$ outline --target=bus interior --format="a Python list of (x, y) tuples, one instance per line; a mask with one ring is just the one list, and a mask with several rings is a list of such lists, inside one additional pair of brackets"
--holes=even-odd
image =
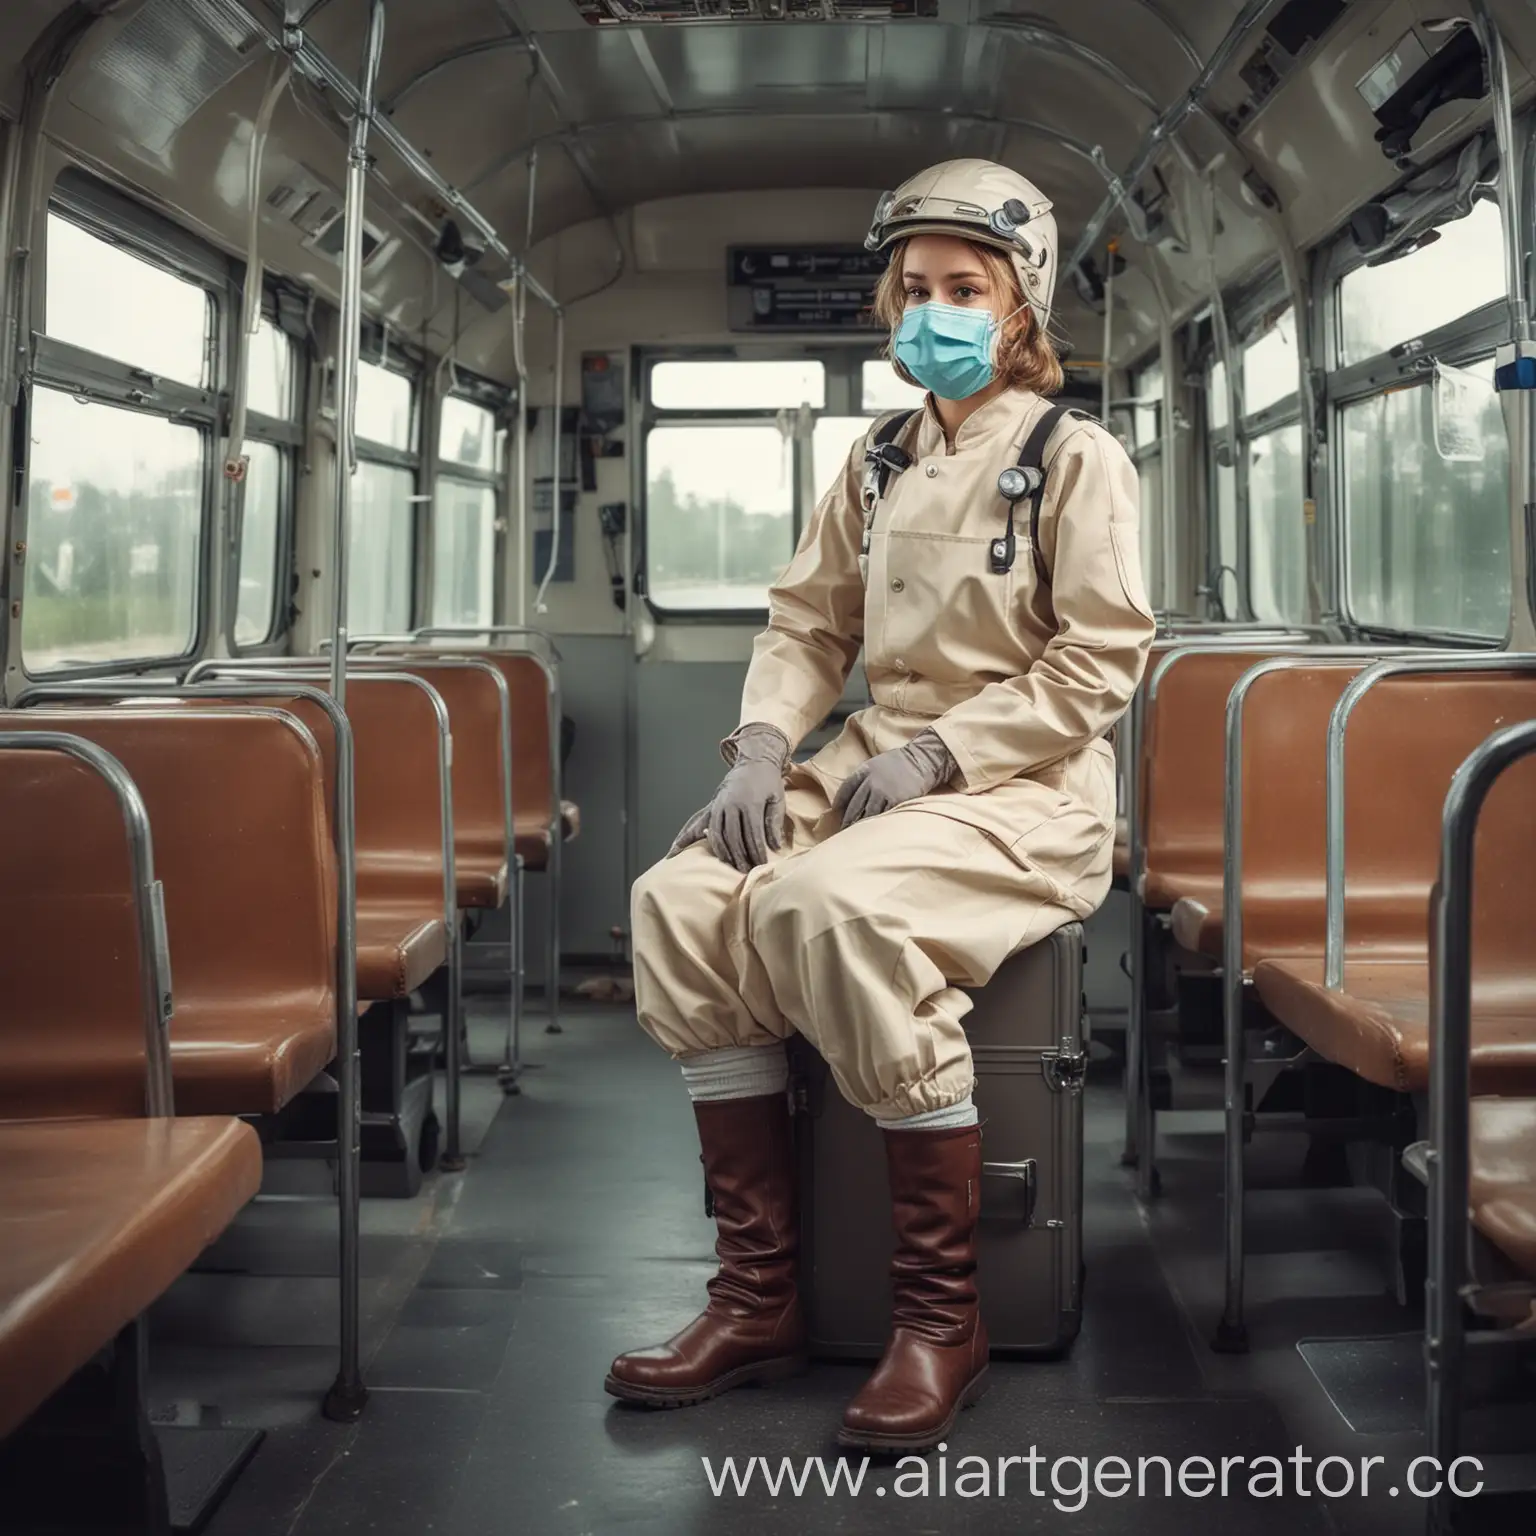
[[(7, 487), (0, 587), (0, 1531), (278, 1536), (1059, 1530), (1388, 1534), (1536, 1528), (1536, 8), (1521, 0), (553, 0), (9, 0), (0, 10), (1, 482)], [(993, 1389), (926, 1463), (831, 1485), (835, 1417), (868, 1364), (832, 1351), (799, 1380), (675, 1413), (638, 1414), (603, 1393), (609, 1359), (687, 1316), (715, 1240), (678, 1070), (635, 1027), (629, 889), (714, 791), (770, 588), (851, 451), (883, 414), (920, 405), (869, 316), (884, 257), (865, 243), (876, 200), (927, 164), (972, 156), (1017, 169), (1051, 197), (1062, 243), (1054, 320), (1070, 401), (1114, 432), (1139, 478), (1141, 570), (1158, 622), (1146, 675), (1116, 735), (1120, 816), (1110, 897), (1083, 925), (1081, 1008), (1044, 1070), (1083, 1139), (1081, 1190), (1047, 1180), (993, 1221), (1048, 1253), (1076, 1339), (993, 1366)], [(1314, 1481), (1267, 1489), (1227, 1469), (1305, 1453)], [(802, 756), (829, 740), (867, 697), (861, 668)]]

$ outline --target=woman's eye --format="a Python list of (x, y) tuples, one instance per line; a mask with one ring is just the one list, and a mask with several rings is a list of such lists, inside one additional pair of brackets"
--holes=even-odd
[(970, 287), (962, 286), (955, 290), (955, 298), (962, 302), (969, 302), (970, 300), (979, 296), (978, 290)]

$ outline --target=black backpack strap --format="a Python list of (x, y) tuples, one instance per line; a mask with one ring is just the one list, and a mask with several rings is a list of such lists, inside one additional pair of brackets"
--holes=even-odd
[(1044, 455), (1049, 441), (1063, 418), (1069, 416), (1077, 420), (1093, 422), (1095, 418), (1085, 411), (1066, 405), (1058, 404), (1050, 408), (1041, 418), (1026, 441), (1016, 462), (1019, 469), (1034, 473), (1035, 488), (1031, 494), (1030, 529), (1032, 556), (1038, 579), (1048, 588), (1053, 578), (1040, 545), (1040, 522), (1045, 485)]
[(884, 498), (891, 474), (900, 473), (911, 466), (911, 457), (896, 444), (917, 411), (896, 412), (879, 425), (865, 454), (866, 462), (874, 479), (877, 499)]

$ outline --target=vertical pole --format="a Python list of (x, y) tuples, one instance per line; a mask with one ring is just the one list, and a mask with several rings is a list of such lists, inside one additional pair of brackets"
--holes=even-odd
[[(330, 691), (339, 709), (345, 709), (347, 642), (347, 573), (352, 485), (355, 468), (355, 421), (362, 307), (362, 238), (368, 164), (367, 145), (384, 42), (385, 0), (372, 0), (362, 73), (360, 101), (353, 120), (349, 146), (342, 267), (342, 301), (337, 349), (335, 487)], [(356, 1420), (368, 1396), (360, 1374), (359, 1229), (360, 1068), (355, 1007), (343, 1016), (338, 1044), (338, 1195), (340, 1207), (340, 1369), (323, 1408), (327, 1418), (342, 1421)], [(351, 754), (338, 753), (337, 810), (350, 822), (354, 811)], [(355, 867), (346, 859), (339, 875), (347, 898), (355, 904)], [(355, 851), (354, 829), (344, 826), (344, 846)]]
[(1107, 248), (1105, 283), (1104, 287), (1105, 305), (1102, 354), (1102, 400), (1101, 413), (1104, 426), (1109, 427), (1112, 395), (1111, 382), (1111, 353), (1113, 338), (1113, 303), (1115, 264), (1118, 251), (1118, 242), (1110, 241)]

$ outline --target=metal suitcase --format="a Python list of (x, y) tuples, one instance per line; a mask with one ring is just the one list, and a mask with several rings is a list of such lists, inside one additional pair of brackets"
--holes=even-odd
[[(1083, 1121), (1081, 1092), (1086, 1062), (1082, 1003), (1083, 933), (1073, 922), (1008, 960), (985, 988), (973, 993), (975, 1008), (965, 1021), (976, 1068), (975, 1100), (982, 1122), (984, 1168), (978, 1259), (978, 1282), (993, 1355), (1050, 1356), (1067, 1352), (1078, 1332), (1081, 1318)], [(791, 1087), (801, 1203), (801, 1283), (813, 1354), (822, 1358), (876, 1358), (886, 1343), (891, 1302), (888, 1272), (893, 1240), (882, 1133), (872, 1119), (843, 1100), (822, 1059), (802, 1038), (791, 1039)]]

